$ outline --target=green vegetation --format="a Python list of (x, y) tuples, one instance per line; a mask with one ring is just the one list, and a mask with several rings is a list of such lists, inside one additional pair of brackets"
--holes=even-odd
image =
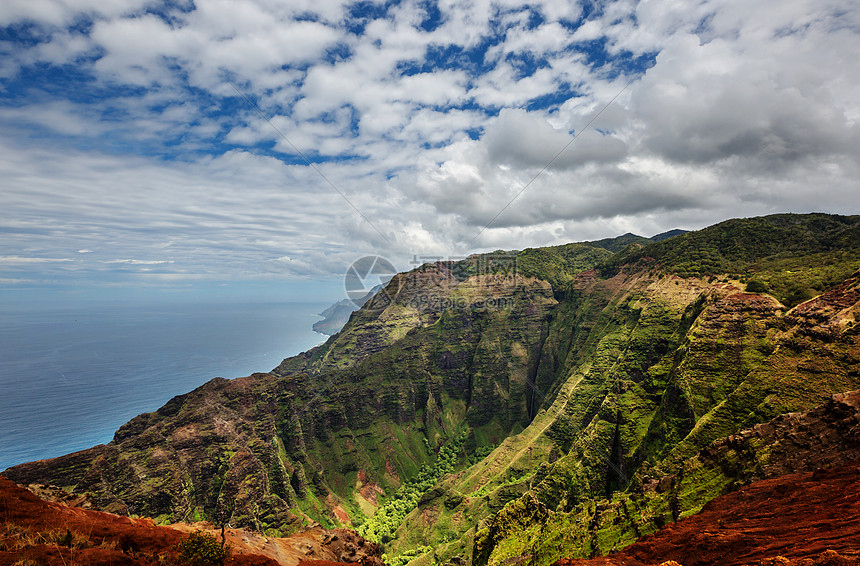
[(419, 546), (410, 550), (409, 550), (398, 556), (393, 556), (383, 555), (383, 560), (387, 566), (404, 566), (416, 558), (429, 553), (433, 552), (433, 547), (427, 546)]
[(526, 249), (517, 256), (517, 270), (519, 275), (538, 278), (549, 282), (555, 288), (559, 289), (563, 288), (579, 273), (592, 268), (612, 258), (612, 252), (603, 247), (580, 243), (575, 243), (551, 247)]
[[(812, 302), (803, 309), (786, 309), (842, 284), (860, 265), (860, 217), (777, 215), (725, 222), (697, 232), (648, 239), (630, 235), (594, 242), (473, 256), (461, 262), (424, 265), (398, 278), (403, 287), (394, 304), (370, 305), (356, 312), (341, 332), (311, 352), (286, 360), (272, 372), (238, 380), (216, 380), (122, 426), (113, 443), (27, 469), (26, 482), (55, 483), (75, 492), (91, 492), (102, 507), (170, 520), (221, 517), (230, 524), (277, 535), (294, 532), (316, 521), (327, 527), (351, 525), (369, 539), (384, 544), (392, 566), (428, 566), (460, 561), (478, 566), (526, 560), (541, 566), (561, 557), (607, 552), (696, 509), (731, 485), (752, 464), (741, 455), (727, 457), (724, 469), (699, 459), (700, 451), (716, 440), (785, 412), (803, 410), (827, 394), (859, 387), (855, 334), (859, 314), (847, 297), (826, 308)], [(670, 475), (680, 479), (658, 491), (641, 492), (641, 486)], [(475, 275), (510, 275), (512, 266), (521, 277), (469, 278)]]
[(746, 289), (752, 292), (765, 292), (772, 295), (785, 305), (791, 307), (820, 294), (840, 283), (860, 268), (860, 238), (856, 249), (850, 250), (832, 250), (800, 257), (785, 257), (778, 255), (761, 261), (756, 264), (748, 282), (758, 290)]
[(658, 266), (683, 277), (699, 277), (731, 275), (753, 282), (753, 289), (764, 289), (789, 307), (824, 291), (860, 267), (860, 216), (844, 216), (821, 214), (798, 215), (783, 214), (749, 219), (729, 220), (707, 228), (641, 247), (629, 249), (616, 255), (602, 266), (604, 274), (611, 274), (626, 266), (639, 263)]
[(209, 533), (198, 530), (191, 533), (184, 539), (175, 545), (175, 549), (179, 555), (180, 561), (191, 566), (210, 566), (223, 565), (224, 561), (230, 556), (230, 549), (229, 545), (225, 546), (218, 542), (215, 536)]
[(390, 542), (393, 538), (395, 532), (409, 512), (416, 508), (420, 499), (445, 475), (453, 472), (458, 461), (462, 455), (463, 445), (468, 435), (467, 428), (441, 447), (435, 461), (430, 465), (424, 465), (415, 477), (404, 483), (392, 497), (388, 498), (372, 517), (368, 518), (357, 530), (362, 536), (371, 541), (383, 544)]
[[(647, 254), (658, 244), (624, 250), (619, 256), (639, 256), (639, 274), (651, 274), (619, 294), (618, 288), (598, 281), (589, 294), (569, 293), (555, 312), (535, 380), (545, 393), (544, 408), (503, 459), (489, 457), (461, 476), (462, 480), (443, 483), (442, 502), (448, 494), (467, 493), (468, 497), (453, 508), (429, 502), (408, 516), (394, 547), (434, 544), (433, 560), (443, 563), (457, 555), (481, 563), (497, 564), (526, 557), (535, 564), (549, 564), (561, 556), (585, 556), (617, 549), (675, 518), (667, 496), (632, 499), (626, 494), (636, 490), (644, 478), (671, 474), (711, 441), (786, 411), (807, 407), (819, 392), (836, 392), (860, 385), (820, 374), (799, 378), (793, 374), (801, 361), (786, 360), (798, 351), (773, 356), (780, 331), (787, 331), (777, 306), (724, 302), (733, 289), (702, 291), (704, 284), (694, 279), (673, 281), (671, 287), (662, 286), (662, 274)], [(798, 224), (812, 234), (788, 253), (765, 254), (778, 249), (785, 234), (778, 230), (758, 240), (762, 253), (743, 258), (712, 250), (713, 257), (730, 257), (753, 293), (771, 293), (785, 305), (797, 304), (791, 286), (808, 289), (805, 299), (831, 288), (860, 267), (852, 233), (859, 219), (800, 218)], [(718, 470), (692, 467), (677, 493), (679, 513), (692, 513), (735, 481)], [(556, 288), (566, 289), (573, 279), (560, 253), (582, 248), (573, 246), (522, 252), (521, 273), (545, 272)], [(524, 463), (526, 450), (540, 439), (550, 438), (554, 446), (537, 452), (547, 458), (537, 467)], [(445, 536), (453, 527), (460, 537), (474, 536), (474, 544), (444, 545)], [(670, 258), (678, 265), (691, 265), (702, 256), (679, 252)], [(749, 227), (747, 221), (737, 221), (730, 229), (740, 238)], [(809, 250), (817, 249), (816, 238), (842, 241), (822, 244), (824, 250), (809, 256)], [(469, 527), (489, 516), (477, 534), (469, 535)], [(659, 244), (672, 249), (684, 234)], [(471, 480), (501, 468), (477, 486)], [(435, 527), (422, 526), (427, 517), (434, 517)], [(474, 518), (458, 524), (458, 516)], [(715, 274), (726, 266), (713, 264)]]
[(621, 236), (613, 238), (608, 238), (600, 240), (589, 242), (592, 246), (600, 247), (615, 253), (621, 252), (627, 249), (633, 249), (652, 243), (652, 241), (659, 241), (635, 235), (630, 232)]

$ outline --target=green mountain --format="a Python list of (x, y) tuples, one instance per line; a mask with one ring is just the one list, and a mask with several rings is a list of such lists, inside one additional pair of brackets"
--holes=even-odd
[(330, 336), (335, 334), (341, 330), (346, 323), (353, 312), (359, 308), (381, 289), (381, 284), (373, 287), (366, 296), (354, 301), (350, 299), (343, 299), (329, 306), (319, 314), (323, 319), (312, 324), (312, 329), (316, 332)]
[(170, 521), (208, 518), (273, 534), (291, 533), (315, 521), (327, 526), (351, 525), (367, 538), (384, 544), (391, 564), (495, 564), (524, 561), (548, 565), (558, 558), (606, 553), (700, 509), (708, 501), (755, 476), (755, 466), (769, 466), (767, 435), (748, 441), (759, 456), (721, 448), (733, 434), (790, 412), (809, 410), (838, 393), (860, 387), (860, 218), (813, 214), (730, 220), (702, 230), (647, 239), (629, 235), (612, 240), (471, 256), (464, 261), (428, 264), (397, 276), (350, 318), (342, 330), (320, 347), (286, 360), (272, 371), (234, 380), (217, 379), (121, 426), (111, 443), (59, 458), (12, 467), (4, 473), (17, 482), (53, 483), (73, 493), (86, 493), (100, 509)]

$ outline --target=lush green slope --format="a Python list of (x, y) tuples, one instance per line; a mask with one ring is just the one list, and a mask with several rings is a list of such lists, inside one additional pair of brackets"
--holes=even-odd
[(740, 220), (729, 220), (702, 230), (688, 233), (644, 247), (626, 249), (604, 265), (605, 272), (612, 273), (626, 265), (656, 263), (661, 268), (684, 277), (704, 277), (729, 274), (757, 284), (751, 290), (771, 293), (786, 306), (792, 306), (821, 293), (842, 281), (860, 266), (860, 224), (857, 216), (838, 216), (822, 214), (797, 215), (785, 214)]
[[(603, 372), (603, 390), (597, 394), (601, 404), (592, 418), (567, 420), (556, 418), (554, 425), (576, 435), (569, 451), (554, 462), (550, 453), (545, 472), (530, 479), (527, 492), (485, 523), (476, 536), (475, 563), (499, 563), (519, 555), (534, 554), (534, 563), (551, 563), (561, 555), (582, 556), (605, 553), (621, 547), (675, 519), (698, 511), (707, 501), (731, 488), (744, 468), (734, 468), (731, 457), (703, 467), (700, 452), (719, 439), (783, 413), (805, 409), (821, 402), (829, 392), (855, 389), (860, 381), (860, 342), (855, 321), (860, 290), (856, 277), (843, 286), (785, 315), (773, 299), (752, 294), (710, 292), (705, 302), (692, 302), (687, 315), (700, 311), (678, 342), (639, 375), (624, 369), (624, 353), (609, 372)], [(647, 481), (672, 476), (684, 478), (672, 490), (644, 499), (630, 497)], [(552, 405), (569, 404), (585, 379)], [(680, 330), (688, 325), (682, 316), (677, 319)]]
[[(808, 408), (829, 393), (853, 388), (858, 382), (858, 342), (853, 327), (857, 298), (839, 299), (837, 309), (824, 300), (803, 306), (835, 327), (828, 332), (809, 330), (813, 319), (792, 311), (769, 295), (746, 293), (738, 277), (783, 278), (828, 270), (837, 276), (818, 284), (821, 291), (858, 269), (857, 219), (810, 215), (733, 221), (656, 244), (625, 250), (601, 266), (602, 278), (581, 275), (572, 279), (554, 313), (536, 382), (545, 395), (544, 409), (523, 433), (506, 441), (492, 456), (457, 477), (449, 478), (437, 501), (421, 506), (406, 521), (392, 552), (423, 546), (434, 549), (423, 560), (443, 561), (456, 554), (471, 555), (475, 526), (478, 522), (476, 561), (496, 563), (544, 549), (538, 560), (551, 562), (560, 555), (589, 555), (623, 545), (674, 517), (667, 503), (651, 517), (638, 510), (613, 515), (608, 527), (600, 524), (603, 508), (648, 477), (674, 474), (710, 442), (782, 412)], [(716, 249), (733, 264), (721, 276), (676, 278), (665, 276), (697, 257), (699, 247)], [(695, 510), (725, 487), (706, 485), (683, 511)], [(728, 233), (732, 241), (756, 243), (743, 254), (724, 246)], [(449, 492), (464, 496), (458, 505), (451, 506)], [(428, 515), (438, 526), (427, 529)], [(829, 265), (817, 265), (823, 256)]]
[(315, 520), (327, 524), (357, 524), (438, 458), (440, 448), (466, 431), (466, 440), (452, 465), (461, 467), (483, 446), (496, 444), (527, 426), (533, 409), (527, 384), (518, 377), (535, 369), (549, 312), (557, 303), (548, 283), (534, 279), (491, 274), (457, 278), (447, 265), (427, 266), (396, 278), (390, 295), (371, 301), (351, 319), (344, 331), (310, 353), (287, 360), (272, 372), (232, 381), (218, 379), (173, 400), (156, 412), (139, 416), (120, 428), (111, 444), (48, 461), (18, 466), (6, 472), (12, 479), (54, 483), (73, 491), (90, 493), (100, 507), (115, 512), (153, 516), (165, 521), (222, 517), (234, 525), (285, 533)]
[[(271, 532), (287, 532), (311, 521), (357, 526), (368, 538), (385, 543), (392, 564), (460, 561), (497, 564), (531, 555), (535, 563), (550, 563), (557, 557), (604, 553), (695, 509), (733, 484), (735, 475), (696, 463), (711, 442), (785, 412), (809, 408), (830, 394), (860, 387), (859, 290), (851, 274), (860, 268), (860, 217), (780, 215), (725, 222), (701, 231), (650, 240), (629, 235), (612, 240), (473, 256), (461, 262), (427, 265), (396, 277), (323, 346), (285, 361), (272, 372), (232, 381), (216, 380), (122, 427), (111, 444), (53, 460), (23, 465), (7, 471), (12, 479), (55, 483), (75, 492), (88, 492), (103, 509), (175, 520), (208, 517)], [(683, 472), (685, 480), (662, 496), (636, 497), (644, 484)], [(790, 309), (803, 298), (827, 291), (823, 296)]]

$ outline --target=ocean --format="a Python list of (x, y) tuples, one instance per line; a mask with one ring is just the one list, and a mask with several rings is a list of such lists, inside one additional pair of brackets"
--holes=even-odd
[(326, 337), (310, 330), (327, 303), (205, 304), (174, 304), (164, 305), (127, 305), (112, 304), (40, 308), (0, 305), (0, 470), (24, 462), (58, 456), (110, 441), (116, 428), (140, 413), (154, 411), (175, 395), (185, 393), (215, 377), (233, 378), (273, 369), (286, 357), (297, 354), (325, 341)]

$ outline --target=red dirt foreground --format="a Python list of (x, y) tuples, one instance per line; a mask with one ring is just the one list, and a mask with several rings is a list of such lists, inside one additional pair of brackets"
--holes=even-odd
[(683, 519), (641, 539), (619, 552), (605, 557), (589, 559), (558, 560), (553, 566), (607, 566), (612, 565), (639, 566), (663, 564), (673, 566), (672, 562), (685, 566), (730, 566), (739, 565), (788, 566), (860, 566), (860, 460), (839, 467), (808, 473), (787, 475), (750, 484), (737, 491), (712, 500), (699, 514)]
[[(136, 519), (72, 507), (43, 500), (4, 477), (0, 475), (0, 566), (16, 564), (102, 566), (137, 565), (141, 566), (175, 564), (179, 562), (177, 552), (171, 547), (188, 535), (174, 528), (156, 526), (151, 519)], [(234, 554), (225, 564), (233, 566), (277, 566), (277, 562), (265, 556), (254, 554)]]

